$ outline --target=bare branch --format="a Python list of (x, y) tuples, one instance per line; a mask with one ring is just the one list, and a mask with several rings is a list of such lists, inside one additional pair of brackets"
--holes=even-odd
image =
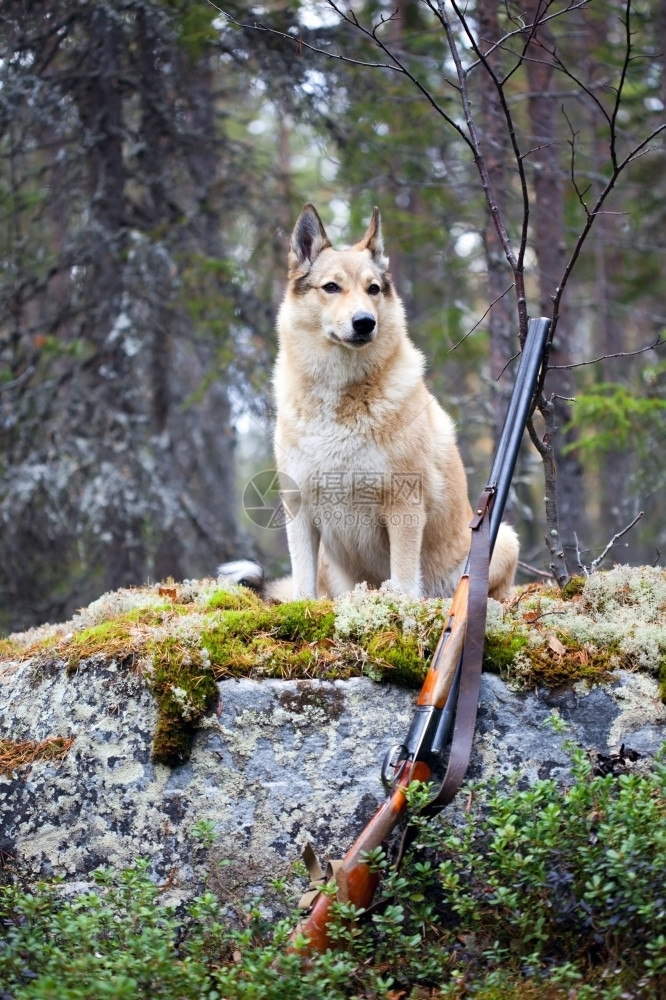
[[(463, 128), (448, 114), (425, 86), (421, 82), (400, 60), (376, 34), (378, 24), (372, 29), (365, 28), (351, 11), (349, 15), (341, 11), (332, 0), (327, 0), (328, 5), (337, 13), (343, 21), (361, 32), (375, 44), (392, 62), (386, 63), (360, 60), (334, 52), (308, 42), (300, 35), (291, 34), (258, 22), (252, 24), (237, 21), (234, 17), (211, 1), (207, 1), (233, 25), (242, 29), (269, 33), (295, 43), (299, 49), (303, 48), (329, 59), (364, 68), (385, 70), (405, 76), (425, 98), (433, 109), (463, 140), (473, 150), (473, 146)], [(381, 23), (386, 23), (392, 18), (383, 18)], [(447, 80), (448, 84), (456, 89), (454, 84)]]
[(545, 579), (553, 580), (553, 574), (548, 571), (542, 570), (528, 563), (518, 560), (517, 566), (524, 572)]
[(564, 365), (550, 365), (548, 370), (571, 369), (598, 363), (605, 360), (621, 357), (632, 357), (660, 347), (666, 345), (666, 339), (662, 339), (660, 334), (654, 343), (648, 345), (634, 351), (626, 352), (618, 352), (604, 355), (597, 358), (586, 361)]
[(619, 83), (616, 90), (616, 95), (610, 123), (610, 155), (614, 170), (618, 167), (616, 143), (617, 139), (617, 120), (621, 105), (624, 87), (626, 80), (632, 51), (631, 28), (631, 0), (627, 0), (626, 7), (626, 17), (624, 21), (625, 33), (625, 40), (624, 56)]
[(583, 227), (578, 236), (569, 260), (566, 265), (559, 285), (553, 298), (553, 315), (551, 333), (557, 322), (559, 315), (559, 306), (565, 287), (596, 217), (613, 189), (622, 171), (659, 135), (666, 130), (665, 122), (654, 129), (623, 158), (615, 167), (611, 176), (598, 196), (594, 205), (590, 211)]
[[(516, 37), (523, 37), (526, 31), (531, 32), (540, 26), (569, 13), (569, 12), (587, 7), (591, 0), (582, 0), (576, 3), (572, 2), (563, 8), (540, 17), (531, 25), (523, 22), (518, 28), (505, 34), (485, 51), (484, 57), (488, 58), (498, 49), (506, 46), (507, 42)], [(483, 59), (479, 59), (470, 65), (468, 72), (471, 72), (483, 63)], [(502, 81), (504, 83), (516, 70), (512, 70)], [(525, 58), (524, 52), (516, 57), (521, 61)]]
[(579, 542), (577, 533), (574, 531), (574, 537), (576, 548), (576, 558), (577, 564), (579, 568), (585, 577), (589, 577), (589, 572), (587, 568), (584, 564), (582, 560), (582, 555)]
[(494, 381), (498, 381), (503, 377), (504, 373), (510, 366), (519, 356), (521, 352), (516, 352), (512, 357), (508, 359), (508, 360)]
[(644, 512), (640, 511), (636, 517), (621, 531), (615, 534), (599, 557), (592, 562), (590, 567), (591, 571), (595, 571), (603, 561), (608, 553), (615, 543), (617, 541), (622, 537), (644, 516)]
[(463, 336), (458, 342), (451, 347), (447, 353), (449, 354), (456, 350), (465, 340), (475, 332), (490, 312), (495, 304), (503, 298), (511, 289), (515, 287), (515, 282), (512, 282), (505, 290), (492, 301), (484, 313), (476, 323)]
[(570, 165), (570, 180), (579, 202), (588, 218), (590, 214), (585, 201), (585, 196), (591, 188), (590, 183), (583, 191), (579, 187), (576, 178), (575, 168), (576, 146), (576, 140), (578, 133), (574, 128), (566, 112), (564, 106), (561, 106), (561, 112), (570, 130), (571, 137), (568, 141), (571, 150)]
[(529, 218), (529, 197), (526, 178), (511, 114), (504, 91), (492, 66), (481, 51), (467, 24), (467, 20), (455, 1), (451, 0), (453, 10), (458, 18), (477, 57), (483, 64), (497, 92), (508, 129), (510, 140), (516, 161), (523, 202), (521, 237), (518, 253), (514, 250), (495, 196), (486, 163), (482, 151), (476, 123), (472, 111), (467, 84), (467, 72), (463, 67), (457, 43), (443, 0), (425, 0), (426, 4), (439, 20), (444, 30), (456, 70), (465, 120), (469, 133), (471, 146), (487, 204), (505, 256), (513, 271), (518, 309), (521, 344), (527, 331), (527, 310), (523, 270)]
[[(611, 125), (611, 116), (596, 95), (594, 89), (584, 82), (562, 61), (555, 48), (549, 49), (541, 42), (541, 47), (545, 53), (549, 56), (553, 64), (564, 76), (572, 81), (586, 96), (590, 98), (608, 124)], [(535, 62), (540, 61), (532, 57), (525, 57)]]
[(309, 43), (301, 36), (282, 31), (260, 22), (249, 23), (236, 20), (232, 15), (215, 4), (212, 0), (208, 0), (209, 4), (222, 15), (226, 18), (229, 24), (245, 30), (266, 33), (277, 36), (294, 43), (299, 50), (303, 48), (330, 59), (365, 68), (387, 70), (395, 72), (401, 72), (398, 66), (385, 63), (375, 63), (354, 59)]
[[(514, 273), (519, 323), (519, 338), (522, 347), (527, 329), (527, 306), (524, 282), (524, 259), (527, 243), (530, 208), (530, 200), (524, 164), (504, 86), (504, 81), (500, 81), (488, 57), (481, 49), (469, 26), (465, 15), (458, 5), (457, 0), (451, 0), (452, 7), (461, 24), (471, 46), (486, 71), (496, 90), (507, 127), (508, 134), (515, 161), (521, 191), (522, 205), (521, 238), (517, 255), (513, 249), (495, 198), (477, 137), (479, 153), (476, 161), (493, 221), (506, 257)], [(440, 20), (445, 27), (450, 49), (458, 49), (445, 12), (443, 0), (437, 0), (437, 7)], [(431, 6), (431, 0), (425, 0)], [(471, 107), (469, 113), (471, 119)]]
[(556, 432), (554, 401), (541, 395), (538, 401), (538, 407), (545, 423), (545, 431), (542, 437), (536, 432), (532, 415), (527, 422), (527, 428), (531, 440), (542, 459), (544, 473), (546, 522), (549, 527), (548, 533), (545, 537), (546, 544), (551, 557), (551, 570), (559, 586), (563, 587), (570, 577), (561, 540), (557, 499), (557, 475), (553, 443)]
[[(350, 24), (371, 40), (392, 62), (395, 69), (410, 80), (410, 81), (428, 101), (433, 109), (450, 125), (474, 152), (474, 146), (470, 136), (466, 134), (463, 128), (450, 116), (444, 110), (434, 98), (430, 91), (411, 72), (398, 58), (393, 50), (388, 47), (377, 35), (377, 24), (371, 29), (365, 28), (358, 20), (354, 12), (350, 10), (348, 15), (344, 13), (334, 0), (326, 0), (328, 6), (332, 8), (344, 22)], [(394, 15), (389, 18), (381, 21), (392, 20)], [(451, 86), (456, 86), (447, 80)]]

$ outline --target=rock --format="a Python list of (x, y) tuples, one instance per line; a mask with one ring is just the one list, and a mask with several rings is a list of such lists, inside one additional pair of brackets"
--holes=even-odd
[[(172, 901), (182, 901), (209, 886), (233, 903), (248, 893), (265, 892), (272, 877), (287, 875), (308, 840), (323, 857), (340, 857), (384, 796), (378, 773), (387, 747), (404, 739), (411, 717), (415, 692), (361, 678), (338, 681), (227, 680), (219, 683), (220, 703), (196, 733), (190, 760), (174, 768), (151, 762), (150, 745), (155, 723), (155, 703), (140, 675), (124, 666), (97, 656), (68, 675), (63, 664), (37, 669), (31, 660), (0, 665), (0, 735), (6, 739), (39, 741), (54, 736), (75, 737), (70, 750), (61, 761), (41, 760), (0, 777), (0, 849), (30, 880), (59, 873), (71, 884), (85, 883), (95, 866), (129, 866), (137, 855), (150, 857), (153, 876), (166, 885)], [(568, 738), (603, 756), (625, 760), (636, 750), (645, 766), (665, 739), (666, 708), (659, 699), (657, 682), (647, 675), (620, 672), (614, 682), (588, 690), (581, 685), (550, 692), (514, 693), (498, 676), (484, 675), (470, 778), (522, 771), (528, 780), (550, 776), (566, 782), (569, 761), (564, 744)], [(461, 792), (452, 807), (452, 819), (466, 804)], [(210, 852), (202, 842), (201, 832), (214, 840)]]

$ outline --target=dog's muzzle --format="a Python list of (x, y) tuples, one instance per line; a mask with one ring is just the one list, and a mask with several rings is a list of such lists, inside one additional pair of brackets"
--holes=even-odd
[(376, 320), (372, 314), (365, 312), (357, 312), (352, 318), (352, 323), (353, 333), (348, 342), (355, 345), (361, 345), (370, 342), (373, 338), (373, 334), (376, 324)]

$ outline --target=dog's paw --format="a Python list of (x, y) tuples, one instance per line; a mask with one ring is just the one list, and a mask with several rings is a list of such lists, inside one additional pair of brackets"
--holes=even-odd
[(381, 590), (390, 593), (392, 592), (417, 598), (422, 596), (422, 589), (419, 581), (403, 581), (391, 578), (382, 583)]

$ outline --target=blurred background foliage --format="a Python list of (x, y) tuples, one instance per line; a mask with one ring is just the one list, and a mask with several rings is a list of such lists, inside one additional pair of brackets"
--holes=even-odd
[[(391, 268), (406, 305), (413, 337), (429, 359), (429, 385), (457, 421), (473, 494), (482, 486), (513, 369), (505, 366), (517, 349), (515, 311), (509, 294), (487, 309), (513, 278), (499, 256), (470, 150), (434, 110), (426, 91), (457, 121), (462, 115), (441, 24), (423, 2), (371, 3), (352, 5), (359, 23), (376, 31), (414, 79), (400, 72), (368, 34), (349, 26), (326, 0), (270, 0), (260, 5), (227, 3), (223, 13), (204, 0), (7, 0), (0, 23), (0, 631), (7, 631), (68, 615), (104, 590), (157, 579), (208, 575), (224, 559), (255, 553), (277, 572), (286, 566), (283, 533), (255, 529), (241, 509), (246, 479), (271, 464), (270, 371), (275, 352), (274, 316), (283, 291), (289, 232), (304, 200), (316, 204), (335, 243), (358, 239), (374, 203), (381, 209)], [(589, 561), (642, 509), (645, 517), (612, 551), (619, 561), (656, 562), (666, 545), (663, 511), (666, 363), (658, 349), (621, 357), (656, 342), (666, 325), (664, 145), (660, 135), (628, 169), (592, 229), (569, 285), (552, 361), (581, 367), (553, 373), (550, 391), (576, 398), (563, 415), (560, 451), (565, 536), (576, 568), (574, 532), (584, 561)], [(469, 26), (488, 44), (508, 31), (512, 35), (492, 56), (507, 74), (505, 92), (526, 159), (529, 194), (547, 169), (554, 178), (555, 209), (529, 232), (526, 273), (530, 315), (544, 311), (560, 277), (544, 263), (552, 248), (565, 263), (609, 169), (610, 138), (621, 156), (664, 120), (666, 7), (657, 0), (640, 0), (631, 7), (632, 60), (625, 66), (626, 6), (613, 0), (586, 5), (527, 4), (527, 13), (558, 14), (547, 23), (559, 62), (542, 92), (533, 75), (541, 61), (521, 61), (522, 6), (478, 0), (467, 9)], [(511, 237), (521, 230), (522, 195), (483, 75), (470, 73), (470, 95)], [(547, 570), (539, 458), (526, 446), (511, 501), (511, 515), (522, 535), (524, 561)], [(609, 113), (624, 73), (623, 103), (609, 127)], [(550, 118), (533, 102), (547, 94)]]

